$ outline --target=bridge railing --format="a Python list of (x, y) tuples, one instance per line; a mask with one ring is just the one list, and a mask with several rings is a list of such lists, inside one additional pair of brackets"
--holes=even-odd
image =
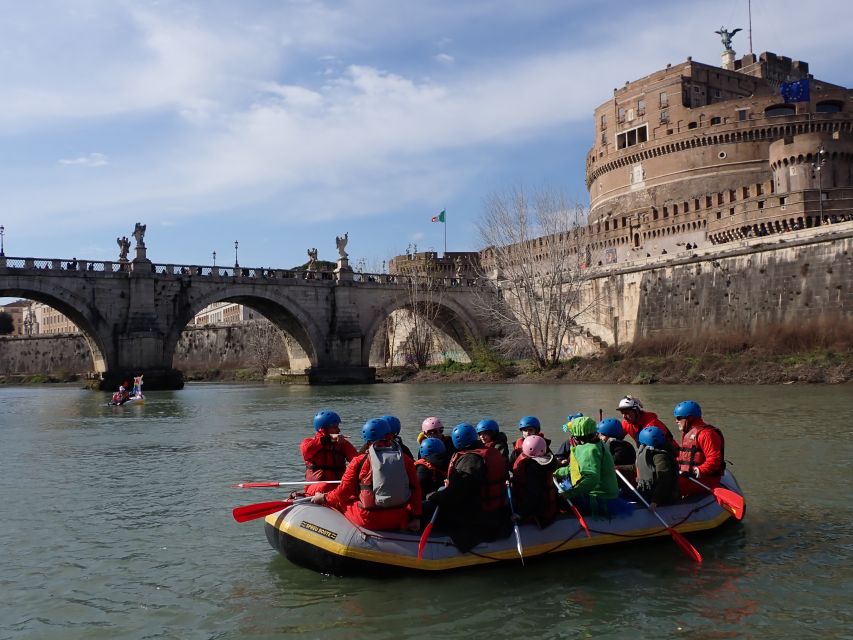
[(414, 277), (403, 274), (380, 274), (362, 273), (358, 272), (353, 274), (353, 281), (361, 283), (372, 283), (380, 285), (384, 284), (444, 287), (450, 288), (455, 287), (470, 287), (479, 286), (480, 281), (476, 278), (464, 277), (432, 277), (428, 278), (420, 277)]
[(128, 263), (121, 263), (109, 261), (101, 261), (79, 260), (75, 258), (68, 259), (44, 258), (12, 257), (0, 256), (0, 268), (32, 270), (65, 271), (110, 272), (128, 271)]

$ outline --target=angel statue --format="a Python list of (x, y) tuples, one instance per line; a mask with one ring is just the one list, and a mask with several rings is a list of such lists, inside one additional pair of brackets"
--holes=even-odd
[(336, 244), (339, 254), (340, 259), (349, 257), (345, 250), (348, 240), (348, 232), (341, 236), (336, 236)]
[(126, 262), (130, 246), (130, 240), (125, 236), (116, 239), (118, 245), (120, 249), (119, 260), (121, 262)]
[(133, 235), (139, 248), (145, 248), (144, 240), (144, 236), (146, 229), (146, 225), (137, 222), (135, 225), (135, 229)]
[(720, 30), (714, 32), (721, 36), (722, 43), (724, 46), (726, 52), (733, 51), (731, 44), (732, 42), (732, 37), (738, 32), (742, 30), (741, 28), (737, 28), (731, 31), (727, 31), (725, 27), (721, 27)]
[(315, 265), (318, 256), (318, 252), (316, 248), (312, 248), (307, 250), (307, 254), (309, 258), (309, 261), (307, 267), (307, 271), (313, 271), (316, 269)]

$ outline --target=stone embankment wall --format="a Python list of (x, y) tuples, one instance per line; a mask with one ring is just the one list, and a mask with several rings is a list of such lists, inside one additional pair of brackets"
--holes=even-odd
[(638, 337), (677, 333), (695, 334), (710, 330), (754, 332), (771, 325), (831, 316), (853, 319), (853, 226), (853, 222), (839, 224), (828, 233), (825, 229), (818, 233), (811, 230), (732, 243), (719, 248), (688, 252), (669, 257), (653, 258), (616, 267), (610, 274), (596, 279), (587, 292), (588, 299), (596, 301), (594, 317), (586, 325), (592, 334), (609, 345), (631, 342)]
[[(13, 374), (27, 375), (64, 373), (69, 374), (85, 374), (94, 370), (92, 353), (84, 336), (80, 334), (69, 334), (58, 336), (39, 336), (24, 338), (0, 337), (0, 375)], [(176, 351), (174, 366), (181, 371), (248, 368), (254, 366), (253, 355), (247, 345), (242, 325), (233, 326), (188, 328), (183, 332)], [(272, 366), (287, 368), (288, 358), (283, 340), (280, 348), (273, 353)]]

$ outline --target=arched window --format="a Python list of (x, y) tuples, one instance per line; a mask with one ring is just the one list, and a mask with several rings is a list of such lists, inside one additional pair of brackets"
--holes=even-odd
[(764, 110), (764, 115), (767, 117), (773, 117), (782, 116), (795, 115), (796, 110), (795, 105), (783, 104), (781, 105), (775, 105), (768, 107)]
[(842, 106), (841, 102), (837, 101), (824, 101), (816, 103), (816, 112), (821, 113), (837, 113), (842, 111)]

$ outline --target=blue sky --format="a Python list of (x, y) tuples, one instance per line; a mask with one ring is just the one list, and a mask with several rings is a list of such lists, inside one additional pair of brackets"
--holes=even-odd
[[(289, 267), (306, 262), (306, 249), (317, 246), (320, 259), (336, 259), (335, 236), (348, 232), (350, 260), (373, 269), (414, 242), (420, 250), (443, 247), (443, 228), (429, 219), (443, 209), (448, 211), (448, 250), (478, 250), (474, 225), (487, 195), (517, 184), (558, 187), (585, 205), (584, 161), (593, 139), (592, 110), (624, 83), (688, 58), (718, 64), (722, 47), (715, 29), (744, 27), (733, 42), (739, 55), (748, 51), (746, 0), (691, 1), (463, 0), (408, 2), (400, 0), (73, 0), (1, 1), (4, 19), (0, 25), (0, 168), (0, 224), (4, 225), (6, 256), (115, 259), (117, 236), (130, 236), (136, 221), (147, 223), (148, 258), (161, 263), (196, 264), (233, 264), (235, 239), (243, 266)], [(807, 61), (816, 77), (851, 86), (853, 3), (848, 0), (753, 0), (753, 48)]]

